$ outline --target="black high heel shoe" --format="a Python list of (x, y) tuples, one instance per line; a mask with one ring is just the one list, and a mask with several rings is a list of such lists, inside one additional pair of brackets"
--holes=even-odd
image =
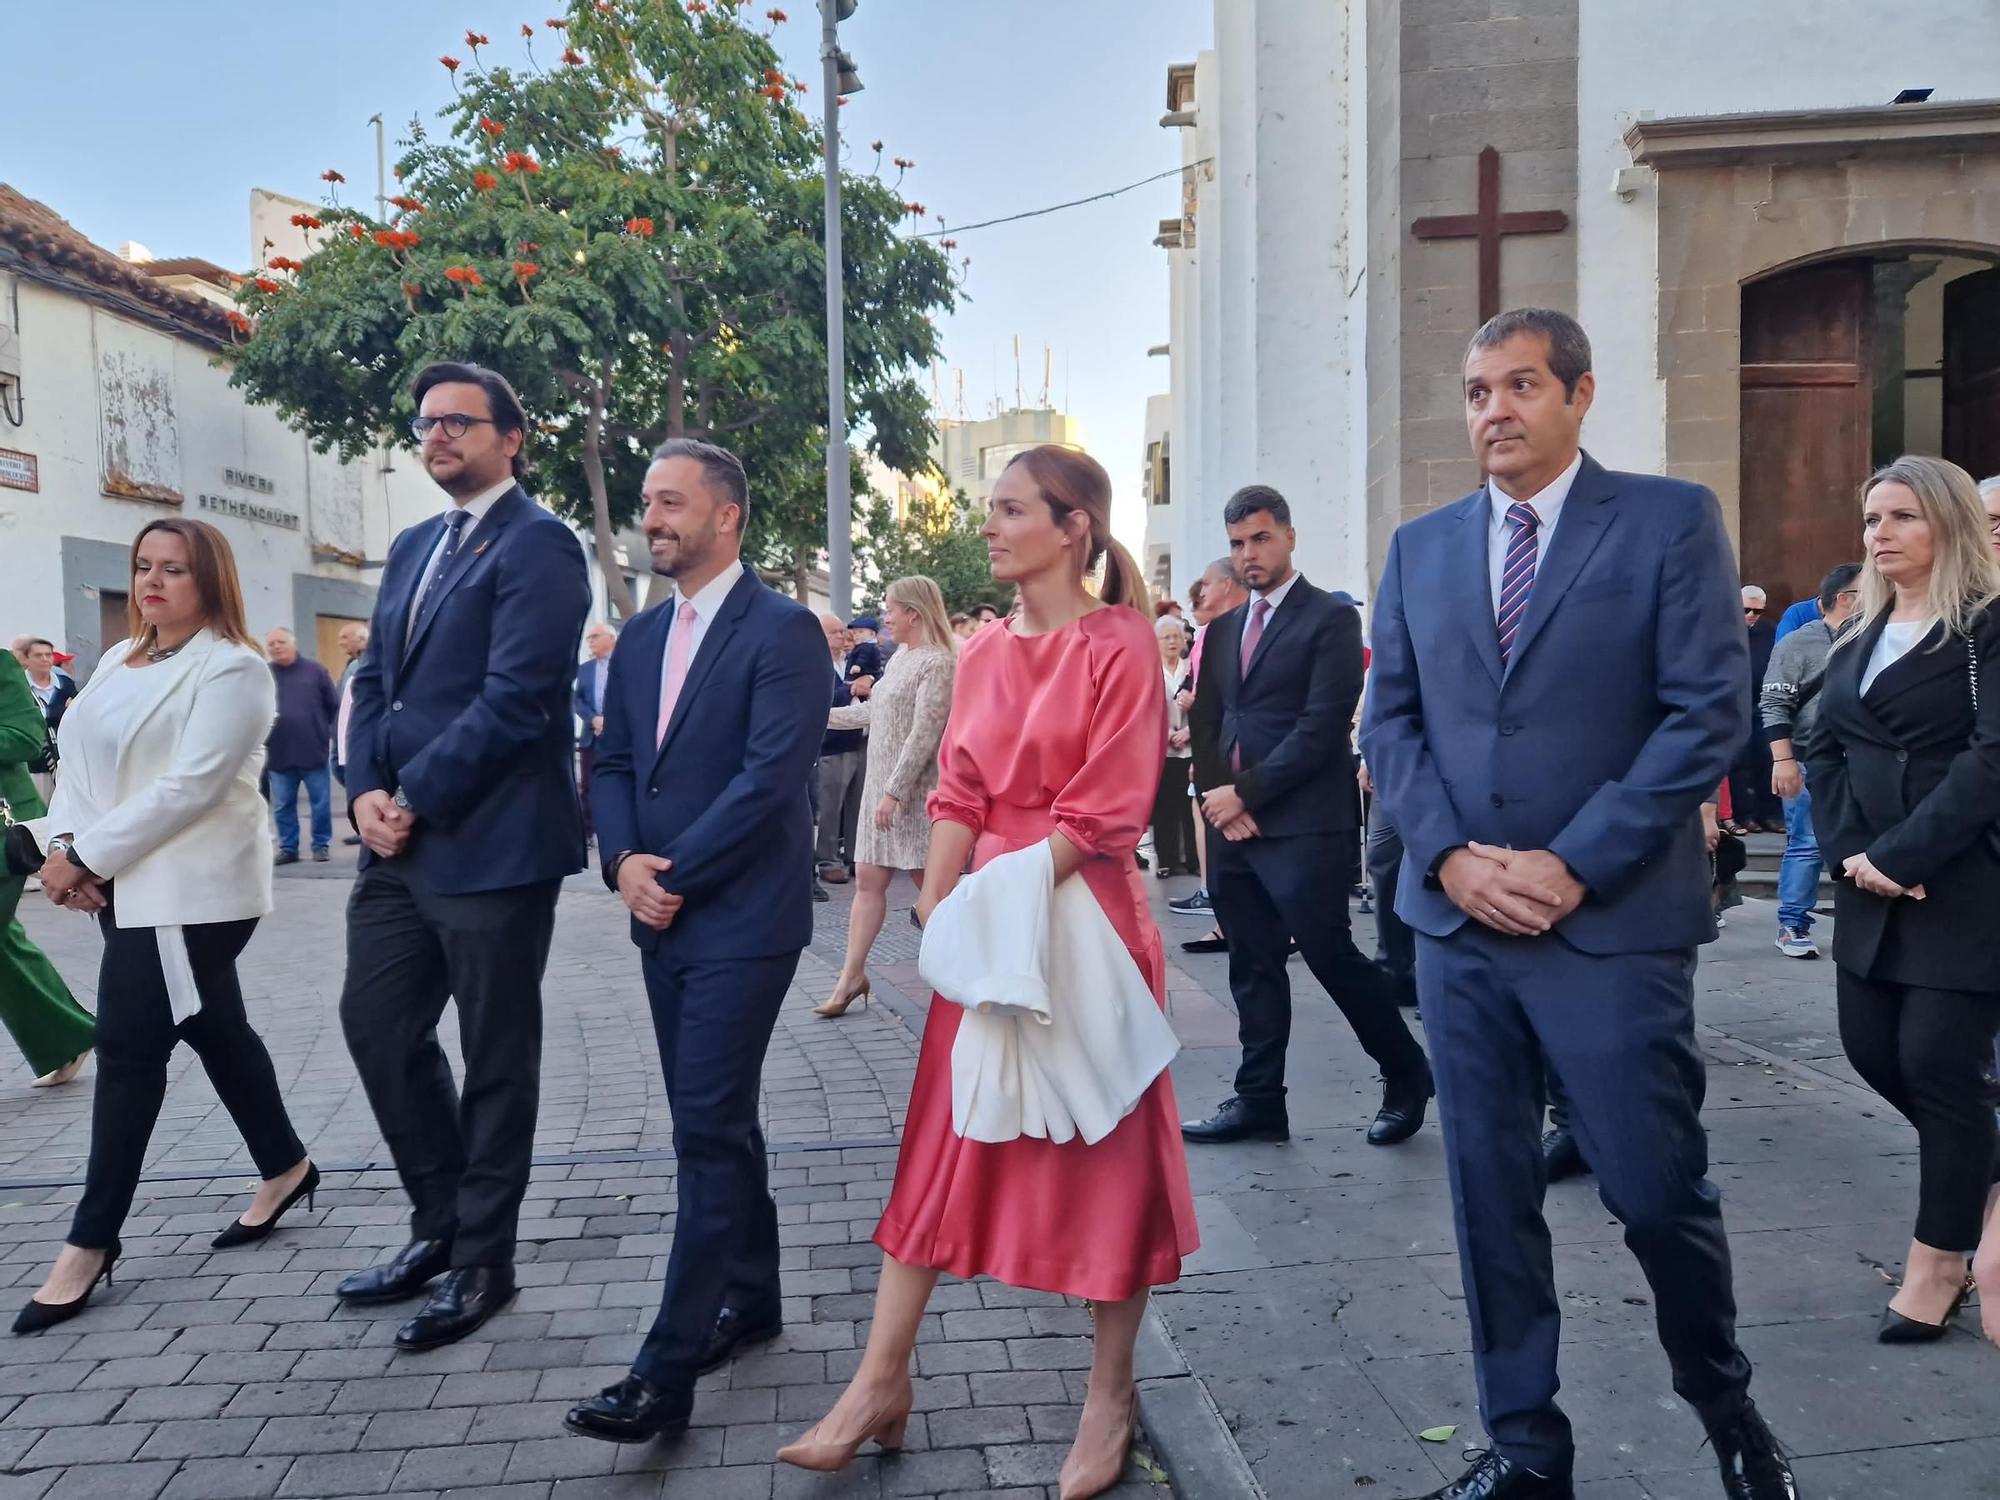
[(1969, 1276), (1947, 1310), (1942, 1321), (1934, 1324), (1908, 1317), (1887, 1306), (1878, 1328), (1877, 1341), (1884, 1344), (1912, 1344), (1934, 1342), (1944, 1339), (1973, 1288), (1973, 1284)]
[(307, 1174), (267, 1220), (255, 1225), (243, 1223), (240, 1219), (211, 1240), (211, 1248), (221, 1250), (258, 1242), (268, 1237), (278, 1226), (283, 1217), (301, 1198), (305, 1198), (308, 1212), (312, 1210), (314, 1196), (321, 1179), (316, 1165), (309, 1162)]
[(98, 1274), (90, 1286), (77, 1298), (61, 1303), (47, 1303), (31, 1300), (21, 1309), (12, 1325), (12, 1332), (17, 1335), (38, 1333), (74, 1318), (86, 1308), (99, 1282), (110, 1285), (114, 1266), (123, 1250), (120, 1242), (114, 1239)]

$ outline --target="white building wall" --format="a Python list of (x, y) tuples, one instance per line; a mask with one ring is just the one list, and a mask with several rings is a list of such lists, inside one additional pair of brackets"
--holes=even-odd
[(1665, 462), (1665, 404), (1656, 351), (1657, 262), (1656, 197), (1649, 184), (1628, 204), (1612, 193), (1613, 174), (1630, 163), (1623, 133), (1639, 118), (1887, 104), (1901, 88), (1933, 87), (1936, 101), (2000, 95), (2000, 5), (1991, 0), (1935, 0), (1885, 9), (1879, 0), (1688, 0), (1669, 8), (1633, 0), (1591, 0), (1581, 6), (1577, 120), (1579, 136), (1578, 313), (1594, 345), (1599, 390), (1585, 436), (1597, 456), (1616, 467), (1658, 471)]

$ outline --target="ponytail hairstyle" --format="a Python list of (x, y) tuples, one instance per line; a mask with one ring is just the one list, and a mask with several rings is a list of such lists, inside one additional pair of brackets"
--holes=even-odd
[(1086, 578), (1103, 563), (1102, 577), (1095, 592), (1104, 604), (1131, 606), (1150, 618), (1152, 611), (1150, 592), (1138, 563), (1110, 532), (1112, 490), (1110, 478), (1099, 462), (1081, 451), (1050, 443), (1026, 449), (1009, 461), (1007, 468), (1021, 466), (1037, 487), (1059, 523), (1071, 512), (1083, 512), (1089, 523), (1088, 542), (1081, 571)]

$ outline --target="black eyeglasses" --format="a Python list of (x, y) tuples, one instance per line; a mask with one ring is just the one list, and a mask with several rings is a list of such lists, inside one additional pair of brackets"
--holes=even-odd
[(495, 419), (456, 413), (447, 413), (435, 417), (419, 416), (412, 420), (409, 428), (419, 441), (424, 440), (434, 428), (442, 426), (446, 436), (452, 439), (462, 438), (473, 424), (493, 424)]
[(1990, 533), (2000, 537), (2000, 515), (1988, 515), (1988, 528)]

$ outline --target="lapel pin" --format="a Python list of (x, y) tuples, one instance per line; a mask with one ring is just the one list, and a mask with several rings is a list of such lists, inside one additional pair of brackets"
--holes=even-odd
[(484, 553), (484, 551), (492, 544), (490, 539), (477, 546), (472, 555), (475, 559)]

